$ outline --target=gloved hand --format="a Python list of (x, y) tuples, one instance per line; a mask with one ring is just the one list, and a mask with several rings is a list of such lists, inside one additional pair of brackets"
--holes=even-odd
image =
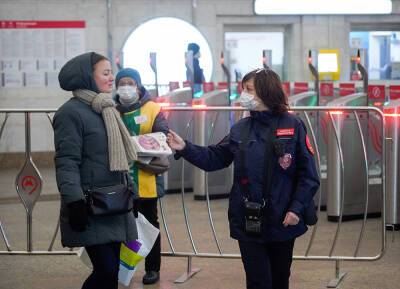
[(84, 200), (79, 200), (68, 204), (69, 212), (69, 223), (73, 231), (82, 232), (86, 230), (88, 222), (88, 214), (86, 204)]
[(138, 219), (139, 207), (139, 201), (140, 203), (139, 199), (135, 199), (133, 202), (133, 213), (136, 219), (137, 217)]

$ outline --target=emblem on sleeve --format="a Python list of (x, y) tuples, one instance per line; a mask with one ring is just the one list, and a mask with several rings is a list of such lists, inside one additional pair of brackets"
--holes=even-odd
[(310, 142), (308, 135), (306, 135), (306, 146), (309, 152), (313, 155), (314, 155), (314, 150)]
[(279, 163), (282, 168), (283, 169), (285, 170), (290, 167), (290, 166), (292, 162), (292, 158), (291, 154), (287, 153), (284, 154), (284, 155), (279, 158)]

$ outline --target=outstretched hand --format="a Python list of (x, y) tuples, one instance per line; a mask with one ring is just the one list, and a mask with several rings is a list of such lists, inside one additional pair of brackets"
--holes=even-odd
[(171, 148), (178, 151), (184, 149), (186, 145), (185, 141), (177, 134), (174, 131), (170, 130), (169, 129), (169, 133), (167, 135), (167, 142), (170, 147)]

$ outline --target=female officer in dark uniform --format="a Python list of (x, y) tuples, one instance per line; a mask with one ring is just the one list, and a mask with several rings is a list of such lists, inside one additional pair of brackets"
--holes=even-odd
[(289, 289), (289, 279), (295, 239), (307, 231), (302, 215), (305, 207), (309, 205), (319, 186), (319, 180), (313, 156), (314, 152), (311, 146), (303, 123), (295, 116), (289, 113), (287, 100), (283, 92), (279, 76), (270, 69), (260, 69), (249, 72), (243, 79), (242, 84), (244, 90), (240, 98), (241, 105), (250, 110), (250, 116), (241, 120), (232, 127), (229, 134), (218, 144), (202, 147), (183, 140), (175, 133), (171, 131), (168, 136), (168, 144), (177, 152), (176, 157), (181, 156), (194, 165), (206, 171), (214, 171), (227, 167), (234, 161), (234, 181), (230, 194), (228, 213), (231, 237), (238, 240), (245, 271), (248, 289)]

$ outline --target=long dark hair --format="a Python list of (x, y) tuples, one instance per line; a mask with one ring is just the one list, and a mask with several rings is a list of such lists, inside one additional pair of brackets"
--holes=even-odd
[(243, 88), (245, 83), (252, 79), (254, 80), (254, 87), (257, 95), (268, 108), (275, 114), (280, 114), (284, 112), (288, 111), (289, 107), (287, 98), (283, 90), (280, 78), (274, 71), (268, 68), (257, 69), (250, 72), (245, 75), (242, 80), (242, 86)]

